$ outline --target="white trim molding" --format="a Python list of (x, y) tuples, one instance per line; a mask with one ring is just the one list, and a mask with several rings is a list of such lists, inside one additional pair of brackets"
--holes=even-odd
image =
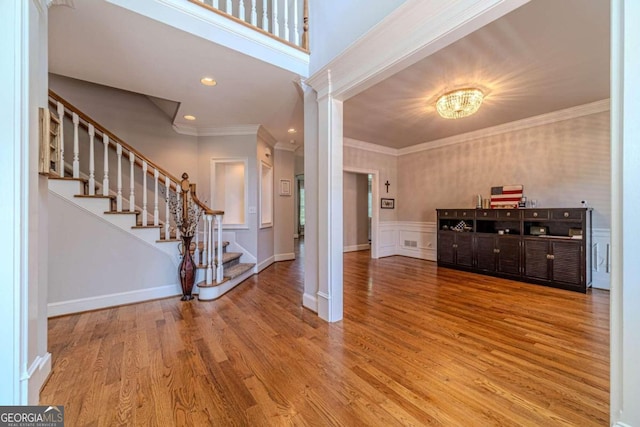
[(390, 221), (385, 221), (380, 223), (380, 245), (379, 252), (381, 257), (399, 255), (431, 261), (437, 261), (437, 240), (436, 223), (432, 222)]
[(248, 125), (226, 126), (214, 127), (205, 127), (201, 128), (179, 124), (173, 124), (173, 130), (180, 134), (192, 136), (213, 136), (258, 135), (261, 125), (256, 125), (252, 124)]
[(592, 288), (610, 290), (611, 282), (611, 265), (612, 261), (611, 256), (611, 230), (604, 228), (593, 228), (592, 233), (591, 251), (592, 259), (591, 265), (592, 271)]
[(346, 246), (344, 247), (343, 252), (347, 253), (348, 252), (353, 252), (358, 251), (369, 250), (371, 246), (370, 246), (369, 242), (365, 244), (361, 244)]
[(274, 257), (274, 261), (276, 262), (285, 261), (296, 260), (295, 253), (284, 253), (282, 254), (275, 254)]
[(343, 142), (343, 146), (346, 147), (354, 148), (376, 153), (394, 156), (398, 156), (398, 150), (393, 148), (354, 139), (345, 137)]
[(258, 273), (265, 269), (271, 265), (275, 262), (275, 256), (271, 256), (256, 265), (256, 271), (254, 272)]
[(72, 313), (76, 313), (121, 305), (128, 304), (181, 295), (182, 291), (179, 283), (174, 284), (136, 290), (124, 292), (72, 300), (48, 303), (48, 317), (59, 316)]

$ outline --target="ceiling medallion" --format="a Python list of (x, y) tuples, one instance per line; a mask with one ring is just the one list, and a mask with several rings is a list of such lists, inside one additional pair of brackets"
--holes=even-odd
[(466, 117), (471, 115), (478, 111), (483, 101), (484, 95), (480, 89), (474, 88), (464, 88), (448, 92), (437, 99), (436, 104), (436, 109), (441, 117), (448, 119), (456, 119)]

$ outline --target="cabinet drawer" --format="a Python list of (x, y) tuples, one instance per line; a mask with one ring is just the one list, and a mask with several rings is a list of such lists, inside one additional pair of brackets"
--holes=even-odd
[(545, 209), (546, 210), (539, 210), (533, 209), (531, 210), (526, 210), (524, 213), (524, 218), (527, 219), (539, 220), (542, 219), (548, 219), (549, 217), (549, 211)]
[(438, 210), (438, 216), (442, 218), (455, 218), (457, 214), (457, 211), (455, 210)]
[(574, 209), (558, 209), (551, 211), (551, 218), (559, 220), (582, 220), (584, 212), (584, 210)]
[(465, 218), (473, 219), (475, 215), (475, 210), (458, 210), (457, 213), (459, 218)]
[(496, 210), (477, 210), (476, 213), (476, 217), (479, 219), (489, 219), (496, 218), (497, 216), (498, 211)]
[(520, 218), (520, 211), (518, 210), (506, 209), (504, 210), (497, 210), (497, 218), (502, 219), (508, 219), (519, 220)]

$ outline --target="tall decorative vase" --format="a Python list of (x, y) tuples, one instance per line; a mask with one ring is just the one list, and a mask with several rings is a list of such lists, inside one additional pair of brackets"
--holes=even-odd
[(193, 236), (182, 236), (182, 248), (183, 253), (182, 260), (179, 266), (179, 274), (183, 295), (181, 301), (193, 300), (192, 292), (195, 280), (196, 270), (196, 266), (192, 257), (190, 249)]

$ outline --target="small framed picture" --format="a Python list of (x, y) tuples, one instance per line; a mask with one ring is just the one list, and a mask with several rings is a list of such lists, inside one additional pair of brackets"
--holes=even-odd
[(280, 190), (279, 194), (282, 196), (291, 196), (291, 180), (287, 179), (280, 179)]
[(394, 209), (395, 207), (395, 199), (387, 198), (382, 198), (381, 201), (381, 208), (384, 209)]

